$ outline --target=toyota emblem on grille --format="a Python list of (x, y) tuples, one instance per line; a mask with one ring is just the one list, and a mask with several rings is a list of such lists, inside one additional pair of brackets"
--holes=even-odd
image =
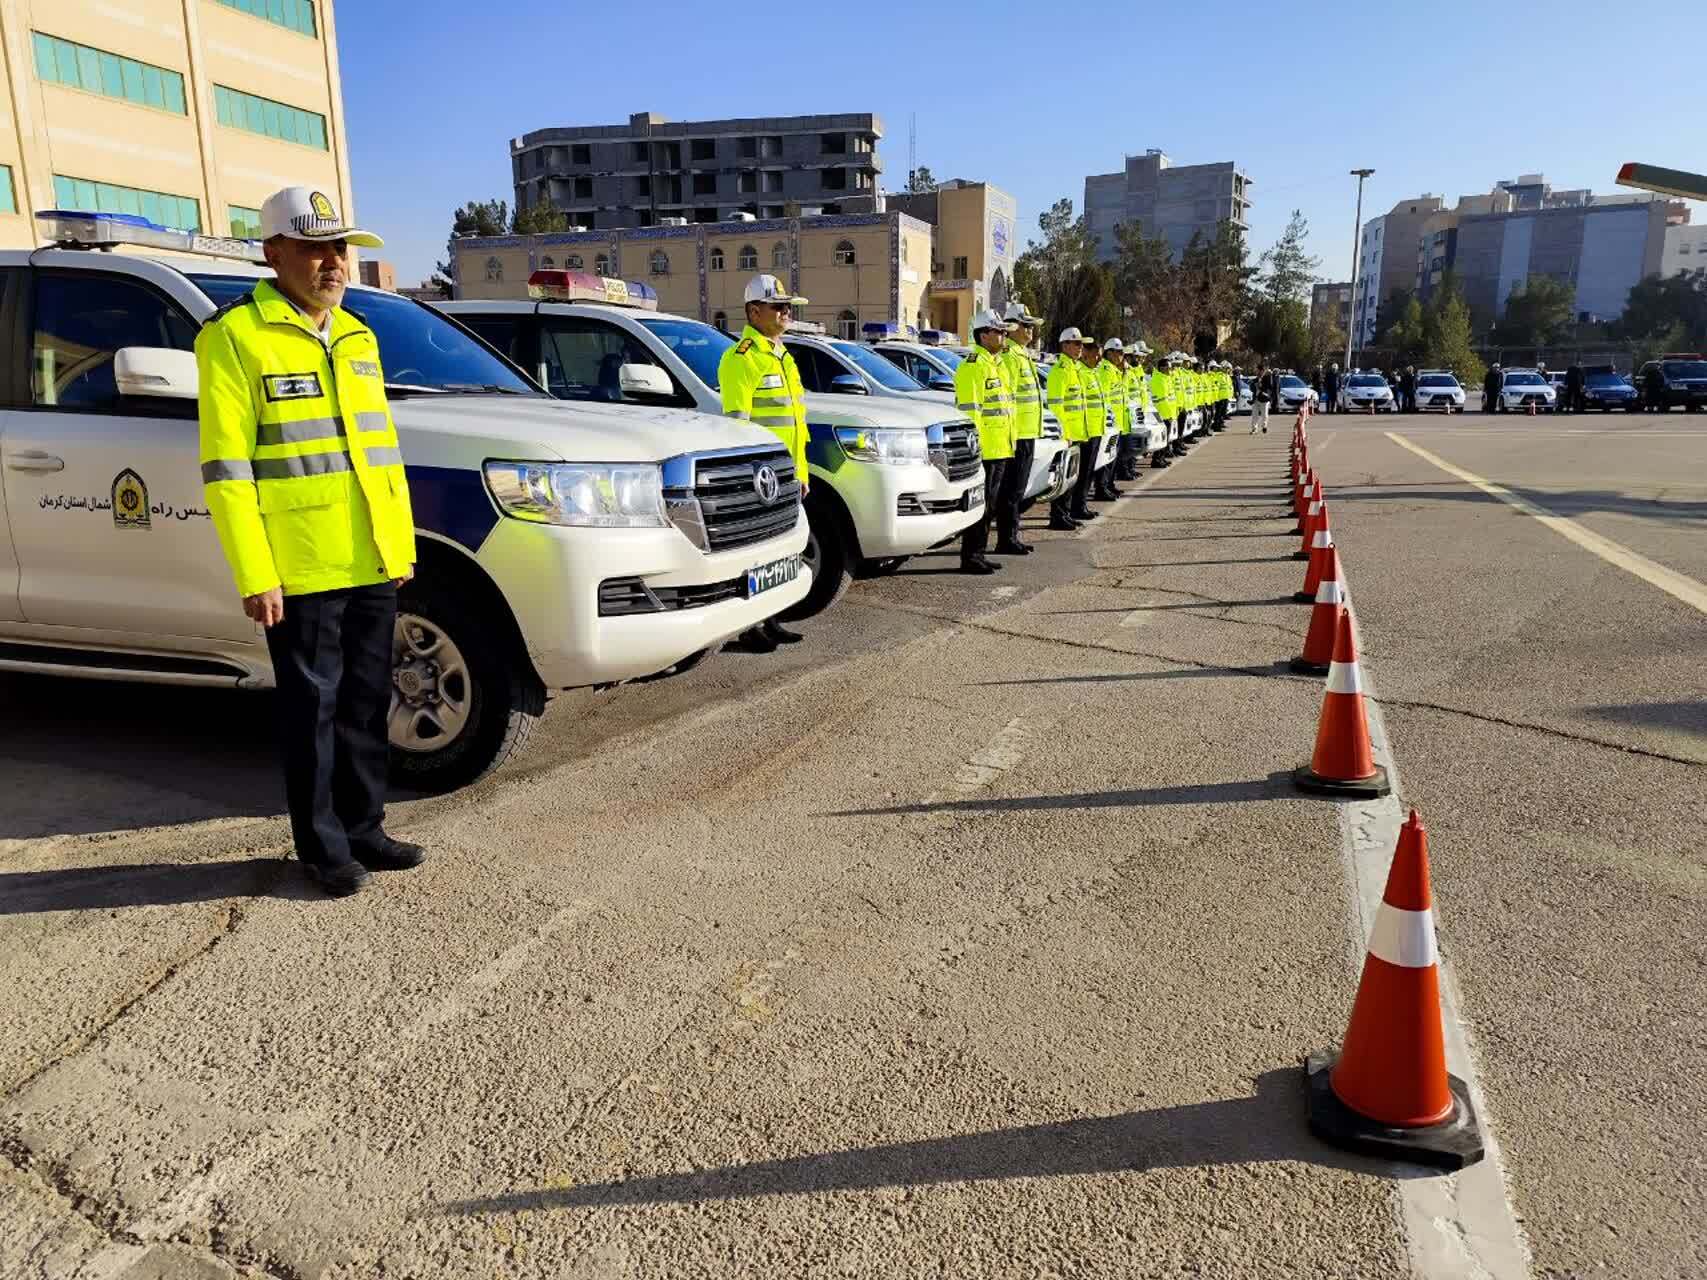
[(756, 494), (764, 504), (769, 505), (776, 502), (780, 494), (780, 481), (774, 468), (768, 463), (755, 468), (753, 483)]

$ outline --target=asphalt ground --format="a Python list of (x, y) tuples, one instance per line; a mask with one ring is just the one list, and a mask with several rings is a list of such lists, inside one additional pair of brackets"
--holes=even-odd
[[(263, 697), (9, 679), (0, 688), (0, 1101), (0, 1274), (9, 1276), (922, 1275), (1404, 1276), (1415, 1258), (1392, 1168), (1325, 1149), (1305, 1133), (1299, 1061), (1339, 1038), (1356, 983), (1357, 932), (1334, 805), (1294, 795), (1287, 776), (1310, 753), (1321, 686), (1284, 673), (1306, 623), (1279, 494), (1286, 427), (1254, 440), (1236, 424), (1078, 536), (1031, 533), (1041, 551), (993, 579), (962, 579), (943, 555), (860, 585), (794, 649), (763, 658), (726, 651), (683, 677), (561, 699), (517, 764), (466, 793), (395, 805), (393, 827), (432, 846), (433, 861), (338, 903), (309, 893), (290, 863)], [(1441, 930), (1538, 1275), (1699, 1275), (1703, 1053), (1700, 823), (1700, 615), (1385, 439), (1390, 429), (1494, 482), (1608, 495), (1578, 517), (1653, 559), (1700, 540), (1686, 483), (1702, 442), (1680, 414), (1639, 436), (1516, 442), (1531, 421), (1318, 418), (1311, 430), (1393, 748), (1431, 831)], [(1668, 503), (1663, 517), (1618, 511), (1612, 500)]]

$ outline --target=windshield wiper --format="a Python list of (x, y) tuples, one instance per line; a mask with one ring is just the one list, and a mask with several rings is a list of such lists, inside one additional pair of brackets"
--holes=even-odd
[(436, 395), (445, 393), (440, 387), (412, 384), (385, 382), (385, 389), (388, 394), (400, 397), (406, 397), (414, 395)]
[(468, 394), (484, 394), (523, 395), (528, 393), (519, 389), (492, 384), (446, 383), (441, 388), (445, 393)]

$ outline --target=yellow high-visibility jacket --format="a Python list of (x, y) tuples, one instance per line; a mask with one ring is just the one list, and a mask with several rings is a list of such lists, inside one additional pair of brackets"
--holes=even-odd
[(1103, 382), (1099, 371), (1101, 367), (1093, 368), (1081, 363), (1079, 372), (1085, 394), (1085, 440), (1099, 440), (1106, 431), (1108, 412), (1103, 393)]
[(1051, 367), (1046, 384), (1046, 395), (1048, 406), (1056, 415), (1062, 426), (1064, 439), (1068, 441), (1082, 441), (1087, 439), (1085, 400), (1081, 366), (1066, 356), (1060, 354)]
[(956, 369), (955, 380), (956, 408), (970, 416), (978, 428), (983, 457), (990, 462), (1014, 457), (1015, 428), (1013, 400), (1000, 358), (977, 346)]
[(1111, 411), (1115, 425), (1123, 435), (1131, 431), (1130, 407), (1126, 388), (1126, 379), (1124, 371), (1117, 368), (1105, 358), (1096, 371), (1102, 382), (1105, 403)]
[(803, 487), (809, 484), (806, 453), (808, 434), (803, 387), (794, 358), (781, 343), (769, 340), (748, 324), (736, 345), (726, 350), (719, 363), (719, 385), (724, 413), (769, 429), (785, 444), (794, 461), (797, 480)]
[(369, 585), (408, 575), (416, 559), (414, 524), (402, 455), (387, 401), (377, 339), (365, 324), (340, 307), (330, 314), (328, 343), (270, 281), (260, 280), (250, 295), (221, 309), (202, 327), (195, 344), (199, 381), (200, 459), (206, 502), (240, 595), (247, 597), (278, 588), (291, 595)]
[(1165, 421), (1170, 421), (1178, 415), (1178, 409), (1172, 379), (1167, 369), (1159, 365), (1151, 372), (1150, 379), (1151, 394), (1159, 417)]
[(1127, 395), (1132, 405), (1133, 420), (1132, 425), (1137, 428), (1143, 426), (1151, 402), (1150, 391), (1150, 380), (1140, 364), (1133, 362), (1128, 365), (1125, 375), (1127, 387)]
[(1042, 396), (1035, 366), (1027, 350), (1009, 338), (1000, 358), (1014, 401), (1015, 412), (1014, 416), (1016, 440), (1035, 439), (1041, 436)]

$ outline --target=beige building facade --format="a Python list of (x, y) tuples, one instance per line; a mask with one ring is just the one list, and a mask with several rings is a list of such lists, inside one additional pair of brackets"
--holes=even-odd
[(950, 332), (969, 342), (972, 316), (986, 307), (1004, 308), (1011, 299), (1013, 271), (1018, 254), (1017, 205), (1012, 195), (990, 184), (953, 179), (930, 192), (891, 196), (889, 204), (932, 225), (933, 249), (926, 309), (927, 327)]
[(858, 338), (865, 324), (927, 325), (926, 295), (932, 258), (932, 227), (906, 213), (881, 213), (741, 221), (538, 235), (458, 239), (451, 246), (458, 299), (526, 298), (530, 273), (540, 269), (566, 269), (645, 283), (657, 292), (659, 310), (696, 317), (736, 333), (743, 325), (743, 290), (755, 273), (775, 274), (809, 301), (797, 317), (821, 324), (831, 334)]
[(0, 132), (0, 244), (16, 247), (38, 244), (32, 212), (55, 207), (138, 214), (165, 225), (220, 235), (254, 236), (263, 199), (280, 187), (302, 184), (324, 190), (348, 217), (354, 217), (332, 0), (0, 0), (0, 41), (7, 126)]

